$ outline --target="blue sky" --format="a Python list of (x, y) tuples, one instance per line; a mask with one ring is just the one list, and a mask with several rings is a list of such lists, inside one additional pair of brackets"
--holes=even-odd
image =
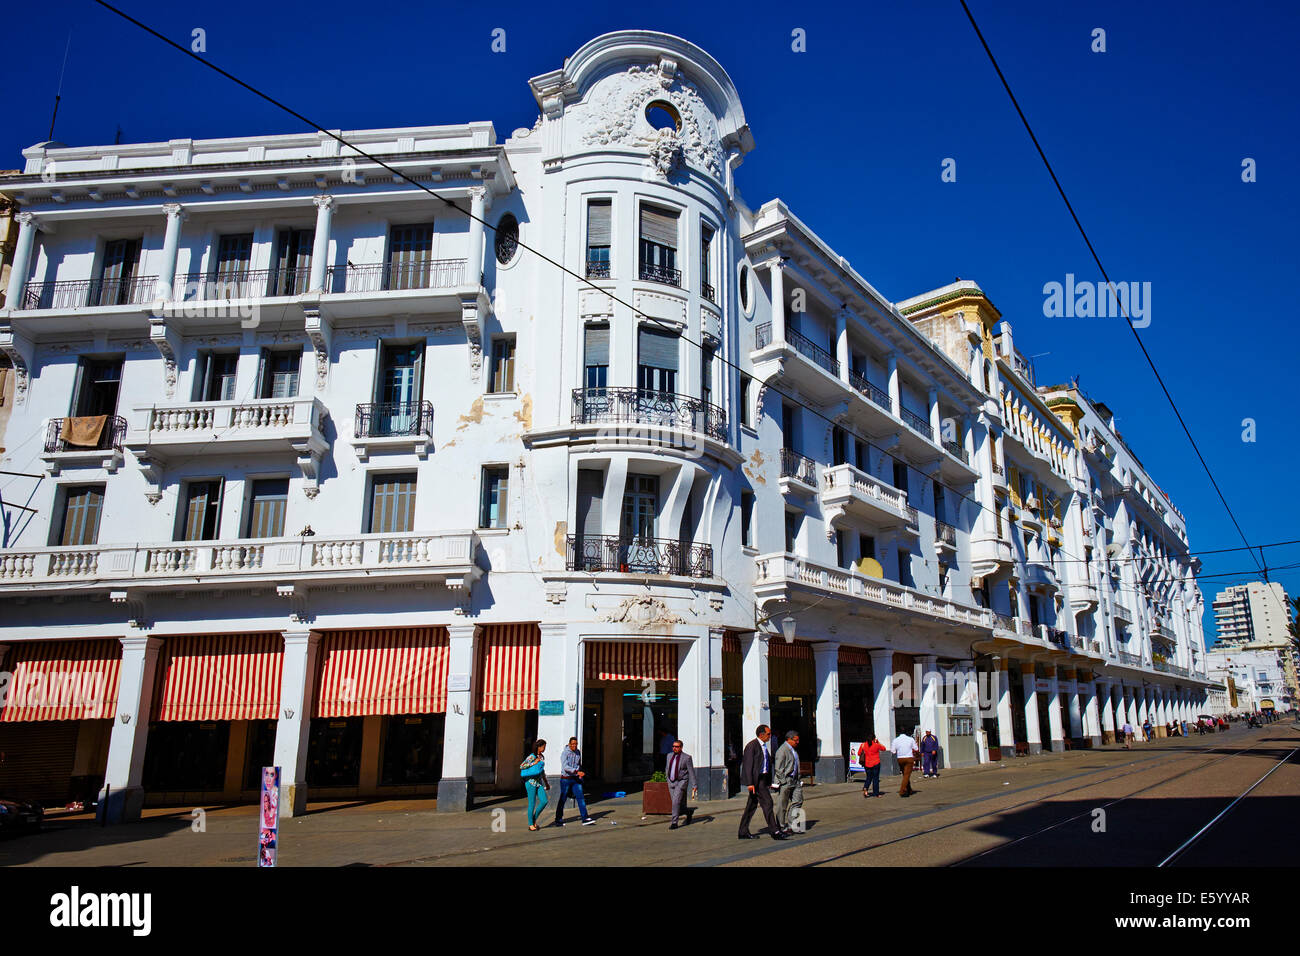
[[(1101, 279), (956, 0), (862, 5), (847, 11), (757, 1), (723, 14), (704, 4), (658, 4), (625, 18), (618, 5), (361, 5), (333, 0), (298, 6), (230, 0), (219, 5), (123, 0), (123, 9), (188, 47), (192, 29), (205, 29), (208, 59), (334, 129), (492, 120), (501, 138), (536, 119), (527, 78), (554, 68), (592, 35), (632, 27), (665, 30), (696, 42), (720, 60), (737, 84), (757, 145), (737, 174), (742, 193), (752, 206), (778, 195), (894, 301), (963, 277), (977, 280), (1012, 324), (1017, 345), (1035, 361), (1040, 384), (1078, 377), (1086, 393), (1111, 405), (1125, 438), (1187, 517), (1194, 550), (1242, 544), (1121, 319), (1043, 317), (1044, 283)], [(1295, 224), (1300, 201), (1299, 83), (1292, 56), (1300, 8), (1273, 4), (971, 2), (973, 11), (1114, 281), (1151, 282), (1151, 323), (1141, 334), (1252, 543), (1300, 538), (1287, 476), (1299, 465), (1286, 380), (1297, 350), (1288, 293), (1300, 285)], [(68, 31), (73, 35), (55, 138), (71, 145), (124, 142), (298, 131), (301, 124), (87, 0), (58, 1), (10, 10), (6, 121), (0, 168), (21, 166), (20, 149), (45, 139)], [(1208, 605), (1222, 585), (1252, 579), (1250, 556), (1237, 552), (1203, 557), (1207, 636), (1214, 633)], [(1300, 545), (1268, 550), (1270, 566), (1300, 563)], [(1300, 592), (1300, 568), (1276, 572), (1292, 596)], [(1106, 53), (1091, 52), (1092, 30), (1106, 29)], [(956, 159), (957, 182), (941, 182), (943, 159)], [(1256, 160), (1258, 181), (1242, 183), (1242, 160)], [(506, 30), (506, 53), (490, 51), (493, 29)], [(790, 49), (793, 29), (806, 30), (807, 52)], [(1246, 418), (1255, 421), (1256, 442), (1241, 440)]]

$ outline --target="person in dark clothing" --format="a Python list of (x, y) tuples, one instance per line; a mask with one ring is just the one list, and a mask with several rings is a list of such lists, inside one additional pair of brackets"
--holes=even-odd
[(742, 755), (740, 785), (748, 791), (748, 799), (740, 821), (738, 839), (752, 839), (759, 835), (750, 833), (749, 825), (756, 809), (761, 806), (769, 834), (776, 840), (787, 839), (774, 818), (773, 803), (770, 790), (773, 777), (773, 759), (768, 746), (772, 731), (767, 725), (761, 724), (756, 728), (756, 738), (747, 744)]
[(937, 767), (939, 748), (939, 742), (932, 732), (927, 730), (920, 744), (923, 766), (923, 776), (927, 778), (932, 777), (937, 778), (939, 775)]

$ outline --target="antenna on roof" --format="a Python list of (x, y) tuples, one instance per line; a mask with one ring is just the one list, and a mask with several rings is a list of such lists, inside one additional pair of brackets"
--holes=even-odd
[(70, 30), (65, 50), (65, 54), (61, 68), (58, 86), (51, 121), (49, 133), (47, 140), (52, 141), (54, 137), (55, 122), (61, 97), (61, 92), (71, 40), (71, 30)]

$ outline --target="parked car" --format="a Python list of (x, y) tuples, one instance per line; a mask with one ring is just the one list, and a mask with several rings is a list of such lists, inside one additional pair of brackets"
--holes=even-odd
[(42, 825), (44, 812), (42, 805), (34, 803), (0, 798), (0, 833), (40, 831)]

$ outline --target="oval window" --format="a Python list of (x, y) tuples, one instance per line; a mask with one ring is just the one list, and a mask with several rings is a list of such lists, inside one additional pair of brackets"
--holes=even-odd
[(519, 226), (515, 217), (511, 214), (507, 214), (502, 217), (497, 226), (495, 236), (495, 255), (499, 264), (505, 265), (512, 261), (518, 249), (519, 235)]
[(750, 293), (749, 285), (750, 279), (750, 271), (748, 265), (742, 264), (740, 269), (739, 280), (739, 293), (742, 310), (748, 313)]
[(653, 101), (647, 105), (645, 114), (647, 121), (651, 127), (657, 130), (668, 129), (680, 132), (681, 126), (680, 115), (674, 106), (664, 101)]

